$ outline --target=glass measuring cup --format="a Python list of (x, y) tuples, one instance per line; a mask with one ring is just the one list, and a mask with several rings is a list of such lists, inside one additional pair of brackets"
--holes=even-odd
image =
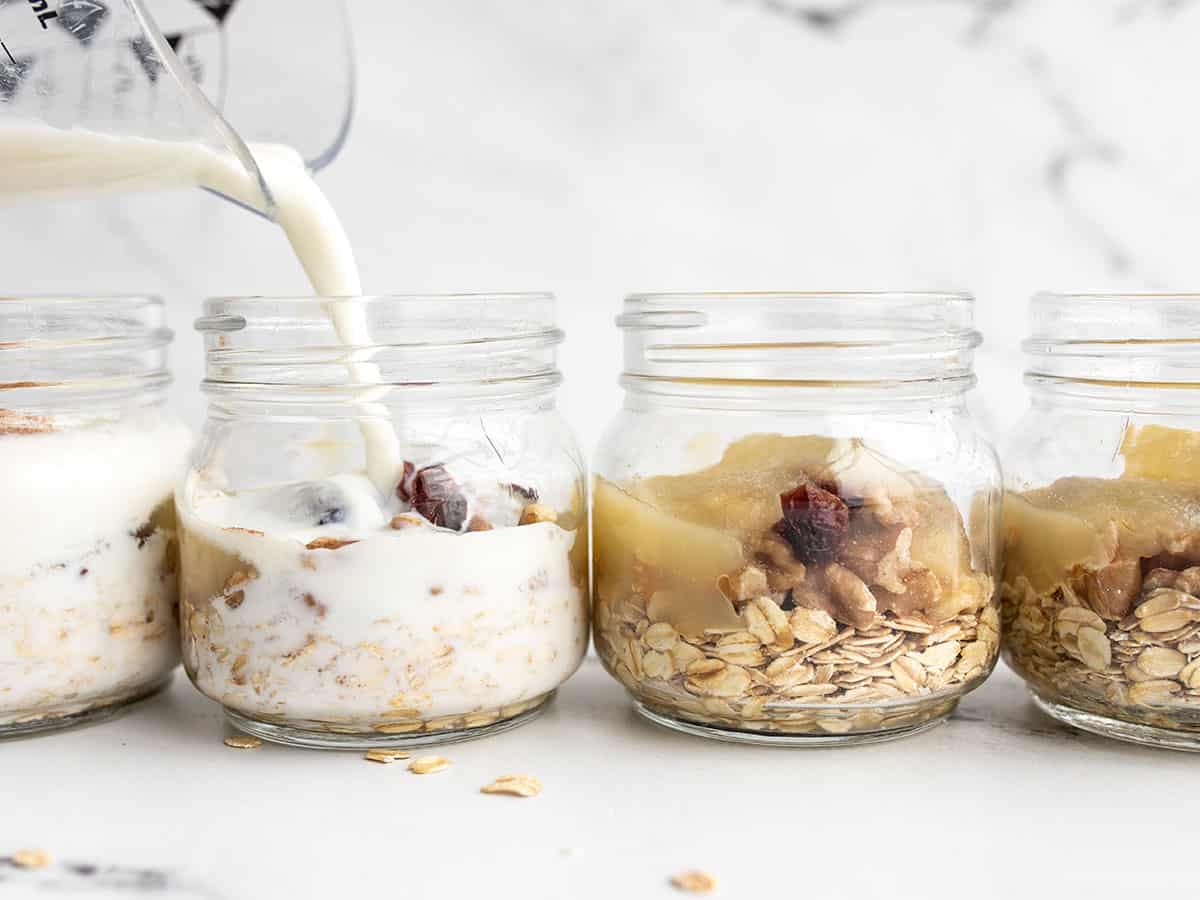
[(205, 142), (235, 154), (263, 192), (262, 210), (272, 211), (271, 196), (241, 135), (253, 141), (285, 144), (297, 150), (310, 169), (320, 169), (336, 155), (345, 139), (354, 102), (354, 65), (347, 13), (341, 1), (306, 4), (301, 13), (287, 0), (59, 0), (0, 0), (0, 125), (83, 129), (105, 135)]

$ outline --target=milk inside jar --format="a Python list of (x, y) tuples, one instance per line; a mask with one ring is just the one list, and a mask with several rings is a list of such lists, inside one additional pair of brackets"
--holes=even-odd
[[(274, 211), (318, 297), (301, 301), (314, 327), (328, 328), (325, 360), (342, 398), (335, 418), (355, 424), (331, 440), (327, 423), (266, 411), (291, 423), (258, 445), (250, 462), (233, 450), (239, 426), (212, 392), (213, 412), (193, 464), (175, 495), (181, 546), (181, 627), (184, 664), (199, 689), (225, 706), (236, 725), (269, 738), (317, 746), (454, 740), (512, 725), (530, 716), (576, 668), (586, 648), (586, 546), (582, 476), (569, 434), (541, 422), (554, 414), (545, 398), (510, 413), (486, 410), (500, 436), (488, 435), (452, 396), (433, 425), (428, 414), (407, 412), (408, 371), (382, 373), (375, 356), (394, 354), (396, 347), (430, 343), (422, 328), (389, 327), (383, 340), (373, 335), (367, 310), (387, 307), (387, 298), (364, 298), (347, 235), (297, 154), (272, 144), (251, 147), (275, 201)], [(0, 194), (157, 189), (194, 185), (208, 187), (251, 206), (262, 204), (256, 185), (234, 159), (200, 145), (112, 137), (34, 128), (3, 132), (13, 163), (0, 172)], [(212, 340), (210, 376), (225, 347), (237, 345), (243, 335), (224, 331)], [(256, 316), (279, 301), (248, 301), (240, 318), (251, 334)], [(521, 321), (531, 335), (557, 334), (551, 323)], [(306, 456), (305, 447), (325, 441), (338, 446), (324, 455)], [(540, 440), (555, 462), (539, 470)], [(522, 448), (507, 455), (494, 450), (507, 439)], [(455, 341), (442, 322), (435, 341)], [(489, 335), (480, 332), (475, 343), (486, 348)], [(506, 325), (498, 340), (514, 340)], [(395, 310), (413, 309), (394, 297)], [(505, 302), (498, 297), (481, 318)]]
[(186, 462), (190, 433), (166, 408), (166, 349), (172, 335), (165, 328), (162, 301), (143, 297), (58, 297), (0, 297), (0, 500), (5, 508), (4, 551), (0, 558), (0, 737), (47, 731), (104, 717), (164, 687), (179, 659), (177, 628), (178, 545), (172, 495)]

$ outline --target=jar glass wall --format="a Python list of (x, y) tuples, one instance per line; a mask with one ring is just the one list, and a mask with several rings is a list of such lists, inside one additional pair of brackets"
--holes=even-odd
[(268, 739), (313, 746), (374, 746), (442, 742), (490, 733), (529, 719), (576, 669), (587, 647), (587, 544), (584, 469), (574, 439), (555, 408), (555, 349), (560, 340), (549, 295), (212, 300), (199, 324), (207, 345), (209, 414), (200, 447), (178, 499), (182, 531), (183, 662), (197, 688), (223, 705), (236, 727)]
[(918, 294), (703, 294), (630, 296), (618, 323), (625, 333), (624, 408), (608, 430), (598, 454), (594, 492), (594, 638), (601, 658), (648, 718), (681, 730), (729, 740), (797, 745), (878, 740), (919, 731), (948, 716), (960, 697), (983, 681), (995, 663), (1000, 635), (992, 581), (999, 510), (999, 475), (993, 452), (976, 431), (963, 399), (974, 382), (970, 363), (978, 338), (967, 296)]
[(161, 301), (152, 298), (0, 297), (0, 469), (5, 473), (0, 491), (4, 512), (3, 553), (0, 557), (0, 737), (50, 730), (104, 717), (164, 686), (178, 661), (176, 545), (172, 491), (183, 471), (190, 438), (186, 428), (165, 410), (166, 348), (170, 341)]
[(1031, 308), (1030, 365), (1026, 377), (1033, 402), (1006, 447), (1005, 564), (1002, 588), (1006, 660), (1030, 685), (1038, 704), (1058, 719), (1101, 734), (1153, 744), (1200, 750), (1200, 295), (1044, 295), (1035, 298)]

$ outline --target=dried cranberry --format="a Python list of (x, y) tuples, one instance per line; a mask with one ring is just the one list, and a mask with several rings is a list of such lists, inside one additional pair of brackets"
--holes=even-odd
[(417, 471), (415, 465), (411, 462), (405, 461), (403, 465), (403, 470), (401, 479), (398, 484), (396, 490), (397, 495), (404, 503), (411, 503), (413, 496), (413, 482)]
[(826, 480), (815, 481), (817, 487), (839, 498), (848, 508), (852, 512), (865, 506), (865, 500), (861, 496), (849, 495), (842, 493), (836, 481)]
[(467, 517), (467, 501), (453, 478), (441, 464), (426, 467), (416, 472), (412, 479), (411, 504), (418, 513), (435, 525), (457, 531), (461, 529)]
[(815, 484), (803, 484), (780, 496), (783, 517), (774, 527), (775, 532), (788, 542), (796, 559), (805, 564), (826, 563), (836, 558), (846, 544), (849, 519), (849, 507), (836, 493)]

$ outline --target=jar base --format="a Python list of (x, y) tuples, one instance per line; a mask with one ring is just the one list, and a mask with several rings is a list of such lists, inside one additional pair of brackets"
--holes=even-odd
[(78, 712), (63, 714), (49, 714), (30, 720), (0, 725), (0, 740), (39, 736), (99, 723), (118, 717), (135, 705), (162, 692), (170, 685), (174, 673), (170, 672), (159, 680), (121, 698)]
[(399, 734), (338, 732), (301, 727), (256, 719), (226, 708), (225, 713), (228, 722), (239, 731), (276, 744), (309, 749), (340, 750), (401, 749), (458, 743), (477, 739), (505, 732), (530, 722), (544, 711), (554, 696), (554, 691), (542, 697), (537, 704), (510, 717), (477, 727)]
[(1055, 720), (1074, 728), (1104, 737), (1156, 748), (1195, 752), (1200, 752), (1200, 733), (1181, 732), (1148, 725), (1134, 723), (1086, 711), (1044, 697), (1031, 690), (1032, 700), (1040, 710)]
[(932, 729), (947, 721), (957, 705), (957, 699), (946, 704), (930, 717), (911, 724), (883, 730), (838, 734), (821, 734), (775, 733), (741, 730), (694, 722), (668, 715), (651, 708), (635, 699), (634, 708), (637, 713), (652, 723), (677, 732), (723, 742), (773, 747), (810, 748), (862, 745), (886, 742), (916, 735)]

